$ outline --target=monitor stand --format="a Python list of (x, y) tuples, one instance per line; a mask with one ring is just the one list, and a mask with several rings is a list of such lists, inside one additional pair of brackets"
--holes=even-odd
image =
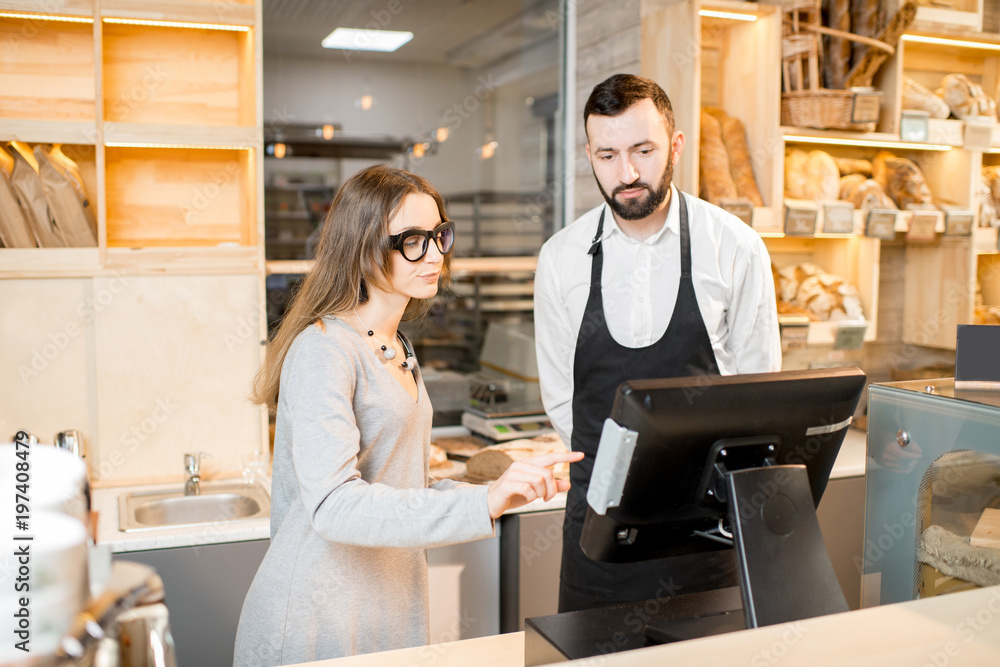
[(849, 607), (833, 568), (820, 530), (805, 465), (779, 465), (726, 472), (725, 478), (729, 507), (729, 516), (737, 558), (746, 627), (753, 628), (848, 611)]
[(736, 471), (720, 470), (727, 496), (741, 586), (663, 599), (614, 605), (603, 608), (525, 619), (525, 667), (674, 642), (846, 611), (850, 611), (835, 574), (820, 531), (806, 468), (798, 464), (741, 469)]

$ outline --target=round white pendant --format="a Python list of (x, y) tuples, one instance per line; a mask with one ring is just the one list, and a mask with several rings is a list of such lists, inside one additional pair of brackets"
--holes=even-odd
[(383, 352), (384, 357), (388, 360), (392, 360), (396, 355), (395, 349), (391, 347), (387, 347)]

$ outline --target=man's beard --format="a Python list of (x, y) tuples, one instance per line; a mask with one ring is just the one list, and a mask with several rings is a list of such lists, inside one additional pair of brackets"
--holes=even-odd
[[(673, 168), (672, 162), (668, 158), (668, 162), (661, 177), (658, 189), (654, 190), (645, 182), (637, 181), (627, 185), (619, 185), (609, 196), (601, 185), (595, 174), (595, 179), (599, 189), (615, 215), (623, 220), (641, 220), (653, 214), (660, 206), (666, 198), (672, 180)], [(630, 199), (623, 202), (613, 198), (620, 192), (638, 188), (645, 188), (650, 194), (645, 200), (640, 199)]]

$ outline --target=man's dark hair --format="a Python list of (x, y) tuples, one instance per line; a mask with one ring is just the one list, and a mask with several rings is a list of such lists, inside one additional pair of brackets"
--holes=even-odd
[(644, 99), (650, 99), (666, 120), (670, 131), (674, 129), (674, 119), (671, 103), (663, 89), (655, 82), (649, 79), (630, 74), (615, 74), (595, 86), (584, 107), (584, 117), (585, 129), (588, 117), (595, 114), (612, 117), (620, 115), (633, 105)]

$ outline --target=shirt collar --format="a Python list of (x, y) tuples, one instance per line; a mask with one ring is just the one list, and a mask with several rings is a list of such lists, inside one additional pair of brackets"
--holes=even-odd
[[(666, 221), (661, 229), (640, 243), (653, 245), (659, 242), (668, 230), (679, 235), (679, 207), (676, 203), (680, 193), (671, 182), (670, 188), (671, 194)], [(605, 202), (604, 209), (605, 213), (604, 228), (601, 240), (609, 239), (612, 234), (618, 234), (623, 239), (638, 243), (623, 233), (608, 204)]]

